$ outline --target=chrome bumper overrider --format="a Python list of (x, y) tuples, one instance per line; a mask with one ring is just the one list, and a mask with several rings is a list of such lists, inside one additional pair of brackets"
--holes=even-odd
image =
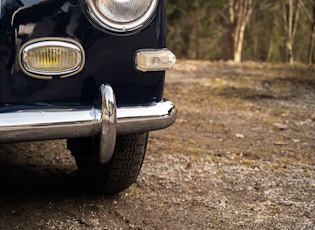
[(115, 143), (116, 135), (146, 132), (165, 128), (171, 125), (176, 120), (176, 106), (171, 102), (166, 100), (153, 104), (137, 106), (116, 107), (115, 97), (111, 87), (104, 84), (101, 88), (102, 105), (98, 107), (87, 107), (85, 106), (73, 108), (59, 108), (46, 106), (34, 107), (27, 109), (18, 109), (14, 107), (6, 107), (5, 112), (0, 110), (0, 143), (41, 140), (71, 138), (94, 136), (100, 134), (101, 142), (100, 150), (101, 148), (100, 161), (104, 163), (110, 159)]

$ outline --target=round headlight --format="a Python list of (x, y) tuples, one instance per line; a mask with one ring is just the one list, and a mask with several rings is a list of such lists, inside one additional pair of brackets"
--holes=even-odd
[(91, 18), (104, 28), (112, 31), (119, 32), (126, 32), (135, 30), (140, 28), (144, 26), (150, 19), (154, 13), (158, 3), (158, 0), (85, 0), (87, 4), (88, 10)]

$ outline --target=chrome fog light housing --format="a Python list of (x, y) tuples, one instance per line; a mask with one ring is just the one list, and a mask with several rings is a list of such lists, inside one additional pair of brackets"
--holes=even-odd
[(71, 76), (77, 73), (82, 70), (84, 66), (85, 58), (84, 51), (81, 45), (77, 42), (71, 39), (55, 38), (43, 38), (31, 40), (24, 44), (21, 48), (19, 54), (19, 64), (22, 71), (27, 75), (35, 78), (46, 79), (50, 79), (54, 77), (58, 77), (63, 78)]
[(88, 12), (93, 20), (98, 24), (104, 28), (116, 32), (129, 32), (141, 28), (147, 24), (154, 13), (156, 9), (158, 4), (158, 0), (85, 0), (88, 10)]

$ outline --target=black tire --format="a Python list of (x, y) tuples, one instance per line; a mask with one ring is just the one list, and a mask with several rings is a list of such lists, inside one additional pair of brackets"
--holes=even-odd
[(142, 134), (134, 134), (117, 136), (115, 148), (112, 158), (108, 163), (104, 164), (99, 163), (98, 156), (97, 140), (100, 138), (81, 138), (68, 140), (68, 146), (75, 158), (78, 169), (79, 175), (84, 181), (86, 183), (94, 189), (104, 194), (111, 194), (118, 193), (126, 189), (136, 181), (143, 162), (146, 150), (148, 138), (148, 133)]

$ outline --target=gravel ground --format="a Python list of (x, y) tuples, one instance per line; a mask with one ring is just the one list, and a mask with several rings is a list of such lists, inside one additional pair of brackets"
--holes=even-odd
[(178, 108), (178, 119), (173, 126), (165, 130), (150, 133), (149, 145), (144, 165), (136, 183), (122, 193), (111, 196), (96, 195), (87, 190), (77, 178), (74, 159), (66, 148), (66, 140), (10, 144), (0, 145), (0, 229), (315, 229), (315, 89), (314, 66), (296, 65), (292, 66), (251, 63), (240, 64), (187, 61), (179, 61), (173, 70), (168, 72), (166, 84), (165, 96), (174, 101)]

